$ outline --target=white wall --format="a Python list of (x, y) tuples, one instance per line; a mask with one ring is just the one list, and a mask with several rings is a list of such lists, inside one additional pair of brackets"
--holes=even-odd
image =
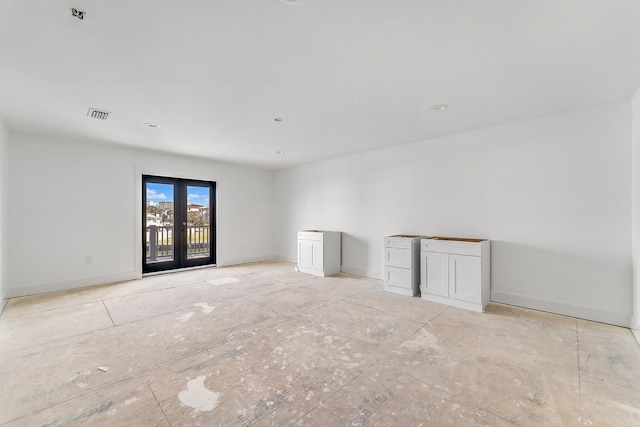
[(7, 218), (8, 196), (7, 198), (8, 180), (8, 138), (9, 140), (8, 130), (2, 118), (0, 118), (0, 313), (5, 306), (8, 295), (7, 264), (6, 256), (7, 252)]
[(627, 326), (632, 309), (631, 224), (631, 103), (622, 103), (526, 121), (283, 170), (276, 173), (276, 199), (280, 257), (293, 262), (296, 258), (296, 230), (308, 228), (343, 231), (343, 271), (378, 278), (383, 276), (383, 236), (398, 233), (488, 238), (492, 240), (492, 300)]
[(640, 341), (640, 88), (635, 95), (632, 102), (632, 175), (632, 225), (633, 231), (632, 235), (633, 257), (633, 316), (631, 322), (631, 327), (639, 343)]
[[(274, 258), (273, 227), (274, 173), (270, 171), (226, 165), (203, 160), (98, 144), (58, 140), (19, 133), (9, 133), (9, 166), (8, 218), (11, 226), (8, 232), (9, 293), (11, 297), (141, 277), (141, 243), (141, 174), (145, 173), (215, 181), (217, 185), (217, 256), (218, 266)], [(84, 263), (87, 255), (92, 257), (92, 263)]]

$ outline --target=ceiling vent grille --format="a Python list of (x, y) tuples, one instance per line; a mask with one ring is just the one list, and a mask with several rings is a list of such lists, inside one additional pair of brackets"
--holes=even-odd
[(90, 108), (87, 115), (91, 118), (101, 120), (105, 120), (109, 117), (110, 112), (100, 110), (92, 108)]

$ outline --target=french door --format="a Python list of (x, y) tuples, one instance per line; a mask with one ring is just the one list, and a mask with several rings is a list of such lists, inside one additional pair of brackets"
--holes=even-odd
[(215, 220), (215, 183), (211, 182), (165, 177), (143, 175), (143, 206), (142, 210), (143, 226), (143, 273), (177, 269), (187, 267), (211, 264), (216, 263), (215, 243), (216, 239)]

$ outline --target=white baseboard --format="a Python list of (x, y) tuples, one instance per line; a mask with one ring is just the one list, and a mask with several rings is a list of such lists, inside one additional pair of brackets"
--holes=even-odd
[[(13, 298), (31, 295), (49, 293), (86, 287), (106, 284), (124, 281), (142, 279), (141, 271), (132, 271), (130, 272), (121, 273), (110, 275), (75, 279), (57, 282), (44, 283), (8, 289), (7, 298)], [(266, 256), (262, 257), (256, 257), (239, 259), (223, 260), (224, 264), (218, 263), (217, 266), (221, 267), (256, 262), (273, 260), (277, 258), (273, 256)]]
[[(344, 265), (341, 265), (341, 272), (343, 273), (375, 279), (384, 280), (384, 272), (382, 271), (352, 267)], [(281, 261), (288, 262), (295, 264), (297, 263), (297, 259), (285, 257), (286, 256), (277, 256), (272, 259)]]
[(297, 259), (295, 258), (289, 258), (285, 256), (276, 256), (272, 259), (275, 260), (297, 264)]
[(633, 315), (630, 320), (631, 330), (639, 345), (640, 345), (640, 324), (636, 318)]
[(491, 301), (533, 309), (563, 315), (629, 328), (631, 314), (600, 309), (592, 307), (570, 304), (515, 294), (496, 291), (491, 291)]
[(81, 288), (85, 287), (112, 283), (140, 279), (141, 277), (139, 272), (134, 271), (109, 275), (75, 279), (57, 282), (45, 283), (40, 284), (8, 289), (8, 297), (13, 298), (31, 295), (41, 294)]
[(217, 259), (217, 266), (220, 267), (231, 266), (235, 265), (252, 263), (257, 262), (278, 260), (278, 257), (271, 255), (267, 256), (244, 258), (232, 259), (228, 260), (224, 259), (223, 260)]
[(364, 269), (342, 265), (340, 270), (344, 273), (367, 277), (373, 279), (384, 280), (384, 272), (376, 270), (368, 269)]
[(292, 264), (297, 265), (296, 261), (292, 261), (286, 260), (280, 257), (275, 257), (270, 260), (276, 262), (288, 263)]

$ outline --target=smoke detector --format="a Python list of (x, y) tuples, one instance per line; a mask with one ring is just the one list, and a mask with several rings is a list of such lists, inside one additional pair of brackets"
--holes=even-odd
[(106, 120), (111, 112), (100, 110), (93, 108), (89, 108), (88, 113), (88, 117), (99, 120)]

